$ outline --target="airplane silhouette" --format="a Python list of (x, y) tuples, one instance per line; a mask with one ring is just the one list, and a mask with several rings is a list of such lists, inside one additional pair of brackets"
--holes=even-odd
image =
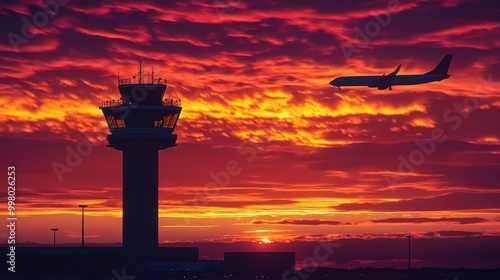
[(376, 76), (345, 76), (336, 78), (328, 83), (332, 86), (336, 86), (340, 90), (340, 86), (367, 86), (371, 88), (378, 88), (379, 90), (383, 90), (387, 89), (392, 90), (392, 85), (413, 85), (439, 81), (449, 78), (451, 75), (447, 74), (453, 54), (447, 54), (432, 71), (418, 75), (397, 75), (401, 66), (400, 65), (392, 72), (388, 75)]

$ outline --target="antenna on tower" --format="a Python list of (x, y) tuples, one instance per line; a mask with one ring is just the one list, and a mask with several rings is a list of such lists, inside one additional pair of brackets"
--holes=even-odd
[(154, 82), (154, 69), (152, 65), (151, 70), (151, 80), (153, 84)]
[(139, 84), (143, 83), (142, 82), (142, 57), (139, 57), (139, 72), (138, 70), (139, 78)]

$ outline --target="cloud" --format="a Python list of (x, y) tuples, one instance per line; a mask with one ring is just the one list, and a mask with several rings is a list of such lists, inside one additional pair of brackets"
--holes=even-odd
[(423, 234), (426, 237), (459, 237), (476, 236), (484, 234), (480, 232), (464, 231), (448, 230), (444, 230), (442, 231), (428, 232)]
[(255, 225), (265, 224), (274, 225), (272, 224), (285, 225), (350, 225), (353, 223), (347, 223), (336, 221), (327, 220), (305, 219), (282, 219), (278, 220), (271, 221), (267, 220), (255, 220), (250, 223), (253, 224), (257, 224)]
[(348, 203), (331, 207), (335, 209), (345, 211), (360, 211), (364, 210), (375, 211), (432, 211), (455, 210), (477, 210), (498, 209), (500, 206), (498, 203), (500, 200), (500, 193), (466, 193), (458, 192), (427, 198), (418, 198), (405, 200), (401, 200), (394, 202), (366, 203)]
[(473, 224), (486, 222), (489, 221), (483, 218), (475, 217), (465, 217), (461, 218), (391, 218), (371, 220), (370, 222), (375, 223), (415, 223), (419, 224), (420, 223), (438, 223), (445, 222), (461, 224), (465, 225), (466, 224)]

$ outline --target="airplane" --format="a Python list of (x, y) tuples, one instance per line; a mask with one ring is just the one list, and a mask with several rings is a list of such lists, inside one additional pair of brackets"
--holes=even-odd
[(392, 90), (392, 85), (413, 85), (439, 81), (449, 78), (451, 75), (447, 74), (453, 54), (447, 54), (432, 71), (418, 75), (397, 75), (401, 66), (400, 65), (392, 72), (388, 75), (376, 76), (345, 76), (336, 78), (328, 83), (332, 86), (336, 86), (340, 90), (340, 86), (367, 86), (370, 88), (378, 88), (379, 90), (383, 90), (387, 89)]

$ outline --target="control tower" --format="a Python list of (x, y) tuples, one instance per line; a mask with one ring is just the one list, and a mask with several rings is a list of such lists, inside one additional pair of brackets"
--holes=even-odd
[(118, 87), (121, 97), (117, 100), (103, 101), (100, 107), (108, 124), (111, 134), (107, 135), (108, 146), (123, 152), (123, 203), (122, 236), (124, 262), (127, 272), (138, 273), (146, 269), (146, 262), (155, 260), (158, 250), (158, 151), (176, 146), (177, 135), (173, 133), (182, 109), (179, 100), (163, 99), (167, 86), (167, 80), (160, 78), (154, 78), (154, 71), (144, 79), (142, 67), (142, 58), (140, 58), (138, 75), (128, 79), (118, 79)]

